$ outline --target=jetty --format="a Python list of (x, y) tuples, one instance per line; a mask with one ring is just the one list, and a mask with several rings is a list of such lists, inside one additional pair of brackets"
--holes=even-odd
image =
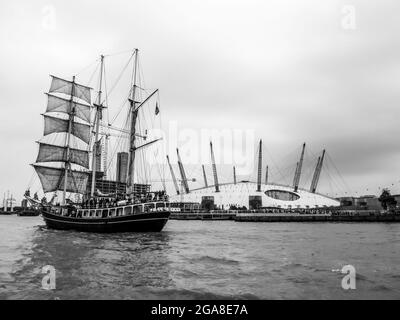
[(238, 222), (400, 222), (400, 210), (392, 211), (362, 210), (334, 211), (320, 210), (312, 210), (290, 211), (281, 209), (279, 210), (252, 211), (246, 210), (217, 210), (208, 212), (199, 210), (183, 211), (175, 211), (171, 213), (171, 220), (212, 220), (217, 221), (226, 220), (230, 220)]

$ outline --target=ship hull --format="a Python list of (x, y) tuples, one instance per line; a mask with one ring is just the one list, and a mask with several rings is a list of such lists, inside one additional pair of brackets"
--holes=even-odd
[(46, 224), (49, 229), (66, 230), (72, 230), (84, 232), (103, 233), (135, 232), (158, 232), (162, 231), (168, 221), (170, 216), (170, 212), (158, 212), (111, 218), (89, 219), (66, 217), (43, 211), (42, 210), (42, 215)]

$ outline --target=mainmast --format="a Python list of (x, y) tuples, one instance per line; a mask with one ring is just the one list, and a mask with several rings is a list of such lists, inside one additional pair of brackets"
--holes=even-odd
[(130, 193), (132, 193), (134, 189), (134, 170), (135, 154), (136, 148), (135, 150), (136, 132), (136, 124), (138, 115), (138, 111), (136, 108), (137, 103), (135, 99), (136, 99), (137, 80), (138, 60), (138, 54), (139, 50), (137, 48), (135, 51), (135, 60), (134, 65), (133, 80), (132, 95), (130, 101), (129, 99), (131, 105), (130, 109), (131, 115), (130, 140), (130, 147), (129, 168), (128, 172), (127, 191)]
[(99, 83), (98, 102), (96, 106), (95, 104), (96, 109), (95, 122), (96, 129), (95, 127), (95, 139), (93, 144), (92, 165), (92, 178), (91, 191), (91, 195), (92, 199), (94, 197), (96, 182), (96, 171), (97, 173), (96, 159), (98, 151), (99, 146), (98, 144), (100, 125), (100, 121), (102, 117), (102, 85), (103, 77), (104, 61), (104, 57), (102, 54), (101, 58), (100, 77)]

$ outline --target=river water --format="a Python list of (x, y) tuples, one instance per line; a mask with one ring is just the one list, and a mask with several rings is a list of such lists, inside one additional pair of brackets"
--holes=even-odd
[[(108, 235), (48, 230), (40, 217), (0, 216), (0, 299), (375, 299), (400, 299), (400, 224), (372, 223), (241, 223), (222, 221), (207, 222), (199, 221), (170, 221), (162, 233), (138, 234), (114, 234)], [(341, 283), (344, 276), (339, 270), (348, 263), (356, 268), (356, 290), (343, 290)], [(42, 285), (42, 267), (52, 265), (56, 271), (56, 290), (43, 290)]]

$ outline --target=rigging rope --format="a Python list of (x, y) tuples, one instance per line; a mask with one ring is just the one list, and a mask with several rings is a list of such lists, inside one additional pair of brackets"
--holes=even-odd
[(91, 68), (91, 67), (97, 63), (98, 63), (99, 59), (97, 59), (91, 63), (80, 71), (73, 76), (77, 77), (87, 70)]

